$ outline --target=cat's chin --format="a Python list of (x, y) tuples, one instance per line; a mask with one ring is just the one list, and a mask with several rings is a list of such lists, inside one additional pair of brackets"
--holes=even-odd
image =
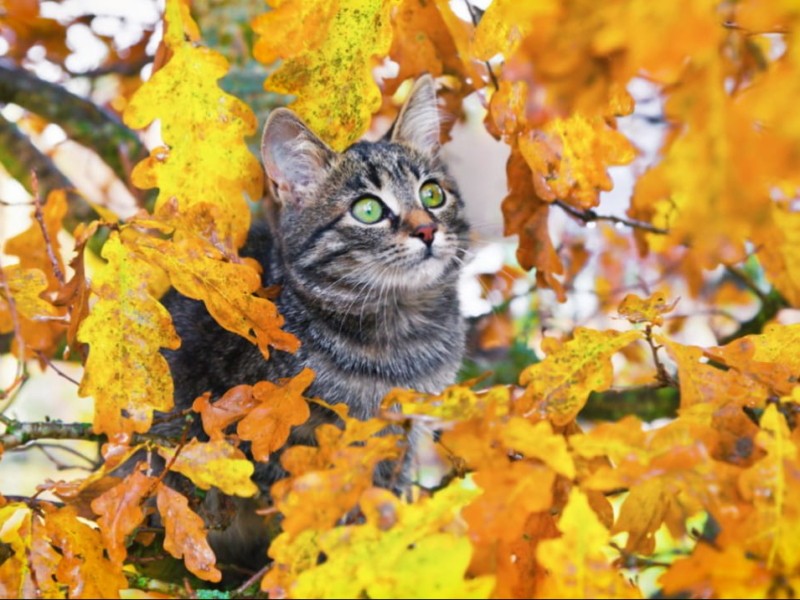
[(441, 277), (447, 267), (448, 261), (441, 257), (429, 255), (422, 258), (408, 270), (408, 276), (404, 282), (404, 286), (408, 289), (417, 289), (424, 288), (436, 283)]

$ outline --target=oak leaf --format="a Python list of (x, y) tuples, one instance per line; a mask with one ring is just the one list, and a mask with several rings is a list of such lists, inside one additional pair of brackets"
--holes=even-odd
[(608, 546), (610, 535), (590, 506), (585, 494), (574, 487), (558, 522), (558, 529), (563, 533), (562, 537), (543, 541), (539, 543), (536, 553), (538, 562), (550, 571), (550, 576), (546, 578), (539, 593), (542, 597), (557, 598), (641, 598), (637, 588), (629, 584), (618, 570), (612, 567), (604, 552)]
[(619, 306), (618, 310), (619, 314), (633, 324), (646, 323), (650, 323), (654, 325), (663, 325), (663, 315), (673, 310), (680, 298), (676, 298), (671, 304), (667, 302), (666, 294), (659, 292), (653, 294), (648, 298), (642, 298), (635, 294), (627, 294), (623, 299)]
[(189, 508), (187, 498), (163, 484), (159, 484), (157, 492), (157, 506), (165, 527), (164, 549), (177, 559), (184, 559), (187, 569), (202, 580), (216, 582), (221, 581), (222, 573), (215, 567), (216, 557), (208, 542), (206, 528), (202, 518)]
[(162, 457), (171, 462), (170, 470), (183, 474), (204, 491), (214, 486), (227, 495), (245, 497), (251, 497), (258, 493), (258, 489), (251, 479), (254, 469), (253, 464), (246, 457), (243, 452), (223, 439), (211, 440), (206, 443), (193, 438), (183, 447), (176, 449), (159, 446), (158, 451)]
[(79, 392), (83, 396), (93, 396), (95, 400), (94, 432), (112, 435), (119, 433), (144, 432), (150, 428), (154, 410), (167, 412), (173, 407), (173, 384), (166, 360), (160, 352), (161, 348), (176, 349), (180, 343), (168, 312), (150, 293), (147, 283), (154, 267), (144, 262), (120, 242), (118, 234), (113, 232), (103, 248), (102, 255), (108, 262), (94, 274), (92, 291), (98, 298), (79, 328), (78, 340), (91, 346)]
[(269, 459), (271, 453), (275, 452), (285, 444), (293, 426), (300, 425), (306, 422), (310, 415), (308, 404), (301, 394), (313, 382), (314, 372), (306, 368), (293, 378), (278, 385), (265, 381), (254, 384), (252, 393), (258, 404), (238, 423), (237, 432), (243, 440), (251, 441), (253, 456), (256, 460), (265, 461)]
[(146, 475), (137, 469), (130, 474), (120, 483), (95, 499), (91, 504), (92, 510), (99, 516), (98, 523), (103, 541), (111, 561), (121, 566), (127, 555), (126, 544), (126, 538), (134, 532), (142, 523), (146, 516), (142, 504), (153, 490), (157, 479)]
[(120, 566), (103, 556), (104, 545), (100, 532), (79, 520), (76, 510), (68, 506), (48, 514), (45, 523), (52, 545), (60, 551), (61, 559), (56, 570), (56, 580), (67, 587), (69, 598), (118, 598), (120, 590), (127, 588), (128, 584)]
[(521, 402), (529, 414), (535, 413), (550, 419), (556, 425), (565, 425), (576, 417), (585, 404), (591, 391), (603, 391), (611, 385), (613, 372), (610, 356), (643, 336), (639, 331), (620, 332), (614, 331), (598, 331), (579, 327), (575, 329), (575, 337), (553, 353), (547, 355), (543, 361), (527, 368), (520, 376), (520, 383), (527, 386)]
[(266, 65), (278, 58), (284, 59), (282, 65), (268, 77), (264, 84), (267, 90), (297, 96), (292, 107), (309, 126), (336, 150), (341, 150), (358, 139), (369, 127), (371, 115), (380, 107), (381, 93), (372, 76), (372, 69), (377, 63), (375, 59), (387, 55), (391, 44), (391, 12), (399, 5), (400, 0), (271, 0), (272, 10), (256, 18), (251, 25), (259, 37), (254, 47), (254, 57)]
[(196, 26), (180, 0), (167, 0), (165, 10), (166, 28), (164, 42), (171, 52), (168, 62), (135, 92), (123, 114), (125, 123), (132, 128), (144, 128), (157, 118), (160, 122), (162, 138), (166, 146), (155, 148), (150, 157), (137, 164), (131, 175), (133, 183), (140, 188), (158, 187), (159, 192), (155, 208), (157, 214), (168, 202), (177, 202), (182, 213), (198, 210), (202, 212), (212, 205), (219, 209), (213, 215), (213, 231), (200, 232), (209, 238), (215, 235), (226, 245), (238, 248), (244, 243), (250, 225), (250, 215), (245, 196), (255, 201), (261, 197), (263, 185), (262, 169), (243, 139), (256, 131), (256, 119), (249, 107), (236, 98), (222, 91), (216, 82), (228, 72), (228, 63), (220, 54), (186, 39), (184, 32), (188, 30), (193, 38), (196, 33)]
[[(247, 263), (233, 261), (207, 240), (178, 226), (172, 240), (165, 240), (138, 232), (134, 226), (123, 231), (125, 243), (142, 255), (150, 263), (158, 266), (167, 273), (174, 288), (184, 296), (203, 301), (208, 311), (221, 326), (248, 339), (257, 346), (265, 358), (269, 358), (269, 346), (293, 353), (299, 346), (299, 341), (291, 334), (282, 330), (284, 321), (273, 302), (253, 294), (262, 288), (260, 274)], [(175, 222), (165, 225), (168, 231)]]

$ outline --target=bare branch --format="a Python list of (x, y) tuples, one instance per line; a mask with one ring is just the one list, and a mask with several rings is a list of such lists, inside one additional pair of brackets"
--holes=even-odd
[(101, 158), (112, 168), (123, 181), (128, 182), (129, 178), (121, 158), (121, 152), (134, 160), (145, 157), (147, 153), (135, 133), (125, 126), (117, 116), (87, 100), (68, 91), (60, 85), (44, 81), (24, 69), (3, 60), (0, 64), (0, 102), (17, 104), (62, 127), (69, 137), (81, 144), (96, 151)]
[(42, 233), (48, 258), (56, 278), (63, 288), (66, 282), (64, 274), (61, 269), (54, 251), (52, 243), (44, 221), (41, 199), (39, 193), (39, 189), (38, 178), (34, 169), (31, 172), (31, 184), (33, 189), (34, 215)]
[(556, 200), (553, 203), (575, 218), (585, 223), (603, 221), (624, 225), (632, 228), (646, 231), (652, 233), (662, 235), (668, 235), (669, 230), (657, 227), (645, 222), (623, 218), (611, 215), (600, 215), (591, 209), (582, 211), (561, 200)]
[[(93, 432), (91, 423), (79, 422), (65, 423), (57, 420), (40, 422), (21, 422), (0, 414), (0, 422), (6, 426), (6, 432), (0, 435), (0, 446), (6, 451), (21, 447), (31, 442), (44, 439), (102, 441), (106, 441), (106, 436)], [(183, 441), (172, 437), (147, 433), (137, 434), (132, 435), (132, 444), (138, 444), (150, 442), (165, 446), (175, 446)]]

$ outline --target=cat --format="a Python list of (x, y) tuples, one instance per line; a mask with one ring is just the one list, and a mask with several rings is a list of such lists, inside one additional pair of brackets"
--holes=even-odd
[[(433, 77), (419, 77), (388, 134), (376, 142), (359, 141), (339, 154), (326, 145), (290, 109), (278, 108), (271, 113), (264, 127), (261, 151), (269, 186), (265, 222), (254, 225), (242, 254), (256, 259), (263, 267), (263, 286), (278, 286), (277, 306), (285, 319), (285, 329), (301, 340), (300, 350), (293, 354), (274, 350), (268, 362), (251, 342), (221, 328), (200, 303), (171, 291), (165, 301), (183, 345), (176, 351), (165, 351), (175, 385), (176, 410), (189, 408), (196, 397), (209, 390), (215, 398), (235, 385), (291, 377), (307, 366), (317, 375), (306, 395), (348, 405), (350, 414), (362, 420), (374, 416), (385, 394), (397, 386), (435, 394), (454, 381), (464, 353), (465, 327), (459, 308), (457, 281), (468, 250), (470, 231), (458, 189), (440, 157), (440, 122)], [(242, 564), (260, 551), (259, 518), (252, 514), (209, 536), (220, 561)], [(314, 426), (336, 420), (331, 411), (314, 404), (308, 424), (293, 429), (287, 445), (314, 444)], [(267, 498), (270, 485), (284, 475), (276, 454), (266, 463), (257, 463), (253, 479)], [(375, 473), (375, 484), (396, 489), (406, 483), (408, 470), (381, 463)], [(202, 435), (197, 423), (193, 434)]]

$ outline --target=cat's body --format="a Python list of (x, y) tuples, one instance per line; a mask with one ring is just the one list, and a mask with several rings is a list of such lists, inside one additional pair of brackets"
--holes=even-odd
[[(457, 189), (438, 157), (438, 127), (433, 80), (427, 77), (419, 81), (388, 138), (375, 143), (359, 142), (340, 154), (329, 149), (286, 109), (274, 112), (266, 126), (262, 150), (266, 171), (273, 185), (267, 225), (254, 226), (243, 253), (256, 259), (264, 267), (263, 286), (279, 286), (276, 302), (286, 322), (285, 329), (299, 338), (301, 345), (296, 354), (274, 351), (267, 362), (252, 343), (218, 326), (202, 304), (173, 293), (166, 301), (182, 343), (181, 349), (166, 353), (175, 383), (176, 407), (182, 409), (207, 390), (217, 397), (233, 386), (290, 377), (309, 366), (317, 377), (307, 394), (350, 406), (350, 414), (364, 420), (375, 415), (383, 397), (395, 386), (435, 393), (454, 381), (464, 349), (464, 326), (458, 307), (457, 280), (468, 242), (468, 228)], [(331, 412), (313, 404), (310, 422), (294, 429), (287, 445), (314, 443), (314, 426), (334, 418)], [(282, 471), (276, 458), (256, 466), (255, 479), (265, 496)], [(379, 485), (397, 487), (397, 473), (384, 465), (374, 478)], [(225, 554), (232, 541), (218, 536), (217, 549)], [(231, 532), (233, 544), (250, 545)]]

